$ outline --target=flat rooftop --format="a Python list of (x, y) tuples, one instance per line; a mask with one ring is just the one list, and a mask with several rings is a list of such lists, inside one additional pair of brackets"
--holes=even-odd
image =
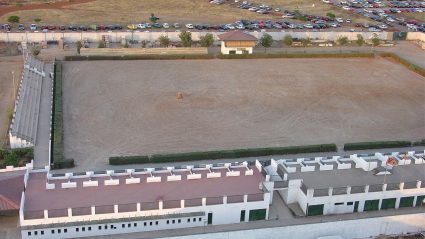
[(182, 175), (182, 181), (167, 181), (167, 177), (171, 173), (154, 173), (154, 177), (161, 177), (162, 182), (146, 182), (147, 174), (133, 175), (134, 178), (141, 177), (141, 183), (135, 184), (126, 184), (125, 179), (129, 178), (129, 175), (119, 176), (112, 176), (113, 179), (119, 179), (120, 184), (112, 186), (105, 186), (103, 181), (111, 179), (108, 177), (92, 177), (92, 181), (99, 181), (99, 185), (94, 187), (83, 187), (83, 181), (89, 181), (88, 177), (78, 179), (72, 178), (70, 182), (77, 182), (77, 188), (62, 188), (60, 184), (69, 180), (50, 180), (49, 183), (55, 183), (55, 189), (46, 189), (47, 175), (45, 172), (35, 173), (30, 172), (25, 193), (25, 202), (24, 211), (31, 211), (83, 207), (122, 204), (153, 202), (160, 200), (165, 201), (187, 199), (216, 197), (263, 193), (259, 188), (260, 183), (266, 180), (256, 167), (250, 167), (253, 171), (253, 175), (245, 175), (246, 168), (232, 168), (233, 171), (241, 171), (240, 176), (226, 177), (227, 169), (213, 169), (214, 172), (221, 172), (222, 177), (216, 178), (207, 178), (208, 170), (197, 170), (195, 174), (202, 174), (201, 179), (191, 180), (187, 180), (187, 176), (188, 172), (174, 172)]
[[(337, 169), (325, 171), (302, 172), (298, 171), (294, 173), (288, 173), (288, 180), (299, 179), (303, 179), (304, 184), (309, 188), (316, 189), (325, 189), (330, 187), (335, 188), (353, 186), (375, 185), (384, 183), (384, 175), (374, 175), (374, 171), (367, 172), (360, 168), (355, 168), (355, 163), (351, 161), (346, 161), (346, 163), (352, 163), (352, 169)], [(425, 181), (425, 164), (412, 164), (408, 165), (396, 166), (392, 168), (392, 174), (387, 174), (385, 181), (386, 184), (405, 182)]]

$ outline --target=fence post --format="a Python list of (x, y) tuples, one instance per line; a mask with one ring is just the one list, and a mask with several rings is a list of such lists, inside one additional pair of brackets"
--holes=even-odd
[(248, 195), (246, 194), (244, 194), (244, 203), (245, 203), (249, 202), (247, 201), (248, 199)]
[(227, 204), (227, 196), (223, 196), (223, 204)]
[(140, 212), (141, 204), (139, 203), (137, 203), (137, 212)]
[(44, 219), (48, 219), (48, 211), (46, 208), (44, 211)]
[(95, 215), (95, 206), (91, 206), (91, 214), (94, 215)]
[(185, 208), (185, 201), (183, 198), (180, 203), (181, 208)]
[(347, 195), (350, 195), (351, 193), (351, 186), (347, 186)]
[(114, 207), (114, 213), (117, 214), (118, 214), (118, 204), (115, 204)]
[(159, 210), (162, 210), (163, 208), (163, 202), (161, 199), (159, 202)]
[(202, 206), (206, 206), (206, 198), (202, 198)]
[(72, 217), (72, 208), (68, 208), (68, 216), (69, 218)]

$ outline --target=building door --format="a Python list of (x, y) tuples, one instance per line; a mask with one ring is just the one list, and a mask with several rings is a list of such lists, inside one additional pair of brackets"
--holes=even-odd
[(358, 212), (359, 201), (355, 201), (354, 210), (353, 212)]
[(213, 213), (208, 213), (208, 225), (211, 225), (212, 223)]
[(245, 220), (245, 210), (243, 210), (241, 211), (240, 222), (244, 222)]
[(236, 54), (236, 51), (234, 50), (230, 50), (232, 51), (229, 51), (230, 56), (231, 55)]

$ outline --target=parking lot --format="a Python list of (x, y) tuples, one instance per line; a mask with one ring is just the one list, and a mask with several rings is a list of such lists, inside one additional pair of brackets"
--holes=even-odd
[[(304, 59), (169, 61), (121, 61), (65, 62), (63, 69), (64, 152), (66, 158), (74, 158), (78, 169), (107, 166), (109, 156), (126, 155), (144, 155), (211, 150), (315, 144), (320, 143), (335, 143), (339, 146), (348, 142), (384, 140), (417, 140), (422, 139), (425, 131), (423, 100), (424, 96), (424, 78), (410, 71), (403, 66), (381, 58), (368, 59)], [(183, 93), (183, 99), (176, 100), (177, 92)]]

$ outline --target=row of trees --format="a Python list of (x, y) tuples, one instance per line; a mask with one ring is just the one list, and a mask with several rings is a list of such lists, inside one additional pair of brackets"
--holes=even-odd
[[(192, 40), (192, 33), (184, 30), (179, 34), (179, 37), (181, 40), (183, 46), (186, 47), (190, 47), (193, 41)], [(200, 39), (200, 43), (202, 47), (208, 47), (212, 45), (214, 41), (214, 39), (213, 34), (209, 33), (208, 32), (205, 36), (201, 36)], [(164, 35), (159, 37), (160, 45), (164, 47), (166, 47), (169, 45), (170, 41), (170, 40), (166, 35), (165, 37)]]

